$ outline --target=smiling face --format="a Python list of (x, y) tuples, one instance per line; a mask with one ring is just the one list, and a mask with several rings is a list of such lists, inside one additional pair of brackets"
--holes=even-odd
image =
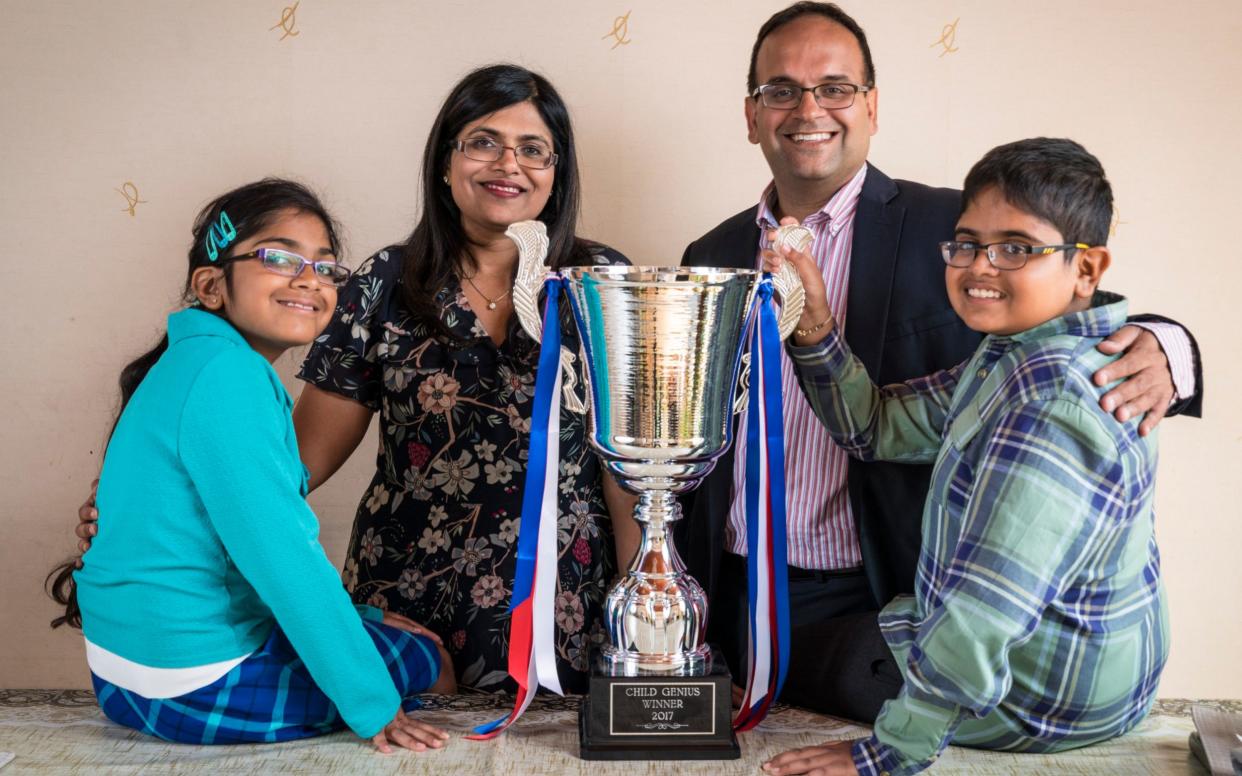
[[(1068, 262), (1064, 252), (1029, 256), (1026, 264), (1017, 270), (998, 270), (989, 263), (985, 250), (979, 250), (971, 266), (962, 268), (946, 266), (946, 287), (953, 308), (971, 329), (988, 334), (1011, 335), (1034, 327), (1068, 313), (1087, 309), (1102, 272), (1107, 268), (1109, 260), (1107, 248), (1095, 247), (1087, 250), (1076, 250)], [(998, 188), (993, 186), (984, 189), (968, 203), (957, 224), (955, 240), (982, 244), (1008, 242), (1031, 245), (1058, 245), (1066, 242), (1059, 230), (1047, 221), (1015, 207), (1006, 200)]]
[[(803, 93), (801, 103), (792, 110), (773, 109), (748, 96), (745, 105), (749, 140), (761, 147), (771, 169), (781, 199), (826, 201), (855, 175), (867, 158), (871, 136), (877, 131), (878, 92), (873, 89), (865, 94), (859, 93), (848, 109), (826, 110), (817, 105), (810, 92)], [(757, 84), (786, 83), (809, 87), (833, 81), (864, 85), (865, 64), (858, 40), (846, 28), (820, 16), (808, 14), (778, 28), (763, 41), (756, 59)]]
[[(549, 200), (556, 168), (535, 169), (518, 165), (514, 151), (505, 149), (500, 159), (493, 161), (478, 161), (455, 149), (449, 157), (448, 175), (454, 201), (461, 213), (462, 225), (468, 237), (478, 243), (503, 232), (513, 223), (537, 218)], [(531, 102), (525, 100), (468, 123), (454, 140), (468, 142), (487, 137), (497, 145), (520, 149), (537, 144), (550, 151), (555, 151), (551, 132)]]
[[(336, 288), (319, 279), (311, 266), (305, 266), (297, 277), (280, 275), (266, 269), (258, 258), (230, 262), (230, 282), (224, 282), (223, 269), (216, 266), (198, 268), (192, 281), (200, 302), (209, 310), (223, 310), (224, 315), (256, 351), (272, 362), (288, 348), (309, 344), (328, 324), (337, 300)], [(327, 229), (318, 217), (304, 212), (288, 210), (274, 217), (267, 226), (231, 248), (229, 256), (243, 255), (259, 248), (280, 248), (300, 255), (311, 261), (335, 259)]]

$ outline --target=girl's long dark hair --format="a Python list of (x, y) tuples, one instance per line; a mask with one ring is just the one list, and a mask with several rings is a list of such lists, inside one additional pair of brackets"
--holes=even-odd
[(571, 122), (565, 104), (550, 82), (539, 74), (513, 64), (497, 64), (475, 70), (464, 77), (450, 92), (431, 128), (423, 156), (420, 185), (423, 212), (413, 232), (403, 246), (402, 298), (415, 320), (436, 335), (451, 340), (455, 338), (441, 320), (442, 306), (434, 299), (459, 268), (458, 261), (471, 261), (459, 210), (443, 177), (448, 169), (452, 143), (464, 127), (475, 120), (518, 103), (530, 101), (550, 130), (557, 159), (551, 198), (537, 218), (547, 226), (549, 240), (548, 265), (555, 269), (589, 262), (586, 243), (575, 237), (580, 205), (580, 186), (577, 157)]
[[(207, 241), (208, 231), (220, 221), (221, 212), (226, 214), (237, 233), (222, 255), (230, 255), (233, 247), (265, 228), (284, 212), (293, 211), (313, 215), (324, 223), (334, 255), (341, 254), (337, 225), (315, 194), (302, 184), (279, 178), (266, 178), (233, 190), (213, 200), (200, 211), (194, 222), (185, 283), (181, 295), (181, 304), (196, 304), (192, 284), (193, 273), (200, 267), (213, 266), (215, 260), (208, 254)], [(55, 567), (45, 579), (45, 588), (53, 599), (65, 608), (65, 613), (50, 622), (52, 628), (66, 625), (82, 628), (73, 574), (79, 564), (76, 558)], [(154, 347), (125, 366), (119, 376), (120, 403), (109, 437), (109, 441), (126, 406), (149, 371), (168, 348), (168, 337), (166, 333)], [(231, 263), (223, 265), (226, 284), (231, 282)]]

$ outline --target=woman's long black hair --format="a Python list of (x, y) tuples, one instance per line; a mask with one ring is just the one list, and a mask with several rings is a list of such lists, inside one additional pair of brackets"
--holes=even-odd
[[(187, 305), (196, 303), (192, 287), (193, 274), (197, 269), (215, 265), (207, 245), (209, 230), (221, 222), (221, 213), (225, 214), (237, 234), (219, 255), (229, 256), (232, 247), (264, 229), (276, 218), (288, 211), (311, 214), (324, 223), (333, 253), (339, 255), (340, 245), (337, 226), (317, 196), (301, 183), (278, 178), (266, 178), (232, 190), (207, 204), (197, 215), (192, 228), (193, 239), (188, 254), (188, 265), (180, 302)], [(65, 607), (65, 613), (50, 621), (53, 628), (66, 624), (80, 629), (81, 621), (73, 575), (78, 562), (74, 558), (54, 568), (45, 579), (45, 588), (56, 602)], [(155, 346), (125, 366), (119, 376), (120, 403), (109, 438), (129, 401), (149, 371), (169, 347), (166, 332)], [(226, 284), (231, 282), (231, 263), (223, 265)]]
[(572, 127), (566, 105), (548, 80), (538, 74), (513, 64), (497, 64), (471, 71), (455, 86), (446, 99), (431, 128), (423, 156), (421, 175), (422, 216), (403, 247), (402, 296), (414, 319), (439, 337), (454, 339), (440, 317), (442, 309), (435, 297), (458, 270), (460, 260), (469, 261), (468, 243), (450, 187), (443, 183), (453, 142), (464, 127), (478, 119), (521, 102), (530, 102), (551, 131), (557, 160), (551, 197), (537, 218), (547, 226), (549, 239), (548, 266), (558, 268), (589, 262), (585, 242), (575, 238), (580, 205), (580, 180)]

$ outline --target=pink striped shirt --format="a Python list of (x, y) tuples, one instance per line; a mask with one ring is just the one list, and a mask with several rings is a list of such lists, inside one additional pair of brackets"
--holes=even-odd
[[(784, 408), (788, 545), (788, 563), (797, 568), (823, 570), (854, 568), (862, 564), (861, 551), (847, 492), (848, 457), (833, 441), (803, 396), (787, 353), (782, 349), (782, 385)], [(847, 320), (846, 306), (855, 214), (867, 169), (866, 165), (819, 210), (802, 221), (815, 235), (810, 252), (823, 273), (830, 309), (842, 333)], [(744, 494), (746, 447), (746, 417), (740, 416), (734, 443), (734, 489), (726, 536), (726, 548), (735, 554), (746, 555)], [(777, 227), (777, 221), (769, 205), (774, 189), (769, 184), (760, 201), (756, 220), (761, 230), (761, 248), (768, 247), (764, 231)], [(756, 251), (756, 267), (761, 264), (761, 253)]]

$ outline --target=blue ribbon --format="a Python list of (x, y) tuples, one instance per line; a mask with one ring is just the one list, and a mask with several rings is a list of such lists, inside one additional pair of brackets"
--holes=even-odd
[[(545, 284), (546, 297), (543, 324), (543, 335), (536, 379), (536, 389), (533, 401), (527, 465), (510, 613), (530, 597), (533, 586), (546, 476), (548, 444), (558, 444), (560, 440), (550, 440), (548, 433), (556, 379), (560, 365), (560, 341), (559, 299), (562, 282), (559, 278), (549, 278)], [(472, 734), (486, 735), (506, 723), (511, 715), (507, 714), (497, 719), (474, 727)], [(530, 687), (527, 692), (536, 693), (538, 687)], [(532, 643), (530, 661), (535, 659)]]
[(779, 661), (777, 682), (773, 696), (773, 702), (780, 695), (786, 676), (789, 660), (790, 638), (790, 618), (788, 597), (786, 498), (783, 419), (782, 348), (778, 322), (772, 302), (772, 288), (769, 276), (760, 289), (761, 308), (759, 321), (764, 357), (764, 382), (767, 387), (764, 397), (766, 412), (772, 527), (771, 541), (773, 558), (772, 572), (776, 598), (777, 632), (779, 636)]
[[(770, 275), (766, 273), (757, 290), (759, 307), (758, 321), (753, 334), (747, 425), (746, 506), (748, 549), (748, 578), (751, 642), (756, 645), (760, 638), (771, 638), (771, 623), (757, 623), (758, 575), (761, 571), (758, 552), (761, 521), (767, 520), (770, 508), (772, 529), (770, 540), (772, 558), (771, 579), (775, 599), (776, 629), (778, 642), (776, 683), (766, 702), (769, 706), (781, 692), (788, 668), (790, 622), (788, 600), (786, 507), (785, 503), (783, 409), (781, 371), (781, 345), (778, 324), (772, 300), (773, 292)], [(769, 491), (767, 503), (761, 503), (760, 482), (760, 443), (767, 442)], [(765, 440), (760, 439), (760, 412), (765, 420)], [(762, 367), (755, 355), (762, 352)], [(761, 391), (760, 368), (765, 390)]]
[(532, 407), (531, 426), (520, 530), (517, 548), (515, 577), (510, 611), (530, 596), (532, 587), (546, 473), (550, 411), (557, 373), (560, 368), (560, 340), (559, 301), (561, 282), (560, 278), (549, 278), (545, 284), (546, 297), (543, 324), (543, 335), (536, 379), (536, 389)]

